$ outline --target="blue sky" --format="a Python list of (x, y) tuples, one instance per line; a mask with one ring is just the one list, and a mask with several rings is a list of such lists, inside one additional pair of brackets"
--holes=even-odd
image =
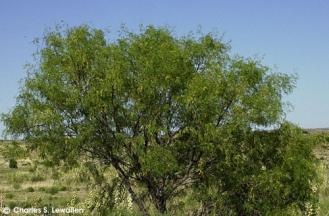
[[(46, 28), (52, 27), (62, 21), (71, 26), (82, 24), (88, 24), (94, 27), (110, 29), (115, 36), (121, 24), (126, 24), (129, 29), (137, 29), (139, 24), (168, 25), (180, 36), (201, 26), (203, 32), (215, 31), (224, 34), (225, 41), (231, 41), (232, 53), (248, 57), (258, 56), (263, 58), (263, 62), (277, 71), (288, 73), (297, 73), (299, 77), (297, 87), (292, 95), (285, 97), (295, 108), (287, 115), (287, 119), (303, 127), (309, 128), (320, 127), (329, 127), (329, 1), (323, 0), (248, 0), (202, 0), (168, 0), (164, 1), (156, 0), (120, 0), (115, 1), (89, 0), (31, 0), (27, 1), (11, 0), (0, 0), (0, 112), (6, 112), (14, 106), (19, 87), (19, 81), (25, 77), (24, 64), (32, 61), (32, 54), (36, 49), (32, 42), (35, 37), (40, 37)], [(0, 124), (0, 132), (4, 127)]]

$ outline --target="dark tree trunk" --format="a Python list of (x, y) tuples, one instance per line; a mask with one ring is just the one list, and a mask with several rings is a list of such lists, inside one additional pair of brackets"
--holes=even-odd
[(143, 201), (139, 198), (133, 190), (129, 182), (125, 182), (125, 185), (128, 190), (128, 191), (130, 194), (134, 203), (137, 204), (137, 205), (139, 209), (143, 215), (144, 216), (149, 216), (149, 214), (147, 210), (144, 205)]
[(157, 209), (160, 213), (166, 213), (167, 209), (166, 208), (166, 199), (163, 197), (157, 197), (155, 201), (155, 205)]
[(138, 198), (134, 192), (129, 191), (132, 197), (133, 202), (136, 203), (139, 209), (143, 215), (144, 216), (149, 216), (149, 214), (147, 210), (144, 205), (143, 201)]
[(136, 194), (132, 187), (131, 183), (129, 179), (127, 176), (118, 164), (119, 163), (112, 163), (112, 164), (117, 171), (122, 180), (124, 185), (128, 191), (131, 196), (133, 202), (136, 204), (143, 215), (144, 216), (150, 216), (150, 215), (145, 207), (143, 200)]

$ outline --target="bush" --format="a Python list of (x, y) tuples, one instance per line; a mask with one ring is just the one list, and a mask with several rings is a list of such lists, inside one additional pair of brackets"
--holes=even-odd
[(34, 165), (28, 169), (29, 172), (34, 173), (36, 171), (37, 167)]
[(17, 190), (21, 188), (21, 184), (16, 182), (16, 183), (13, 184), (13, 188)]
[(34, 192), (34, 188), (33, 187), (29, 187), (25, 190), (27, 190), (27, 192)]
[(289, 209), (299, 210), (305, 213), (316, 211), (318, 203), (318, 179), (316, 170), (317, 160), (313, 153), (313, 148), (317, 142), (314, 138), (301, 132), (301, 130), (290, 124), (283, 124), (279, 129), (268, 131), (259, 131), (239, 132), (243, 138), (232, 143), (228, 143), (223, 149), (219, 149), (216, 153), (221, 157), (227, 158), (220, 165), (213, 170), (214, 175), (207, 175), (208, 167), (203, 168), (204, 177), (207, 181), (202, 182), (198, 185), (199, 193), (195, 195), (196, 199), (201, 199), (202, 204), (206, 209), (208, 203), (212, 203), (216, 204), (210, 211), (225, 215), (230, 212), (234, 212), (238, 215), (274, 215), (279, 212), (284, 213)]
[(40, 186), (39, 191), (44, 191), (42, 192), (46, 191), (46, 188), (45, 187), (41, 187)]
[(60, 186), (59, 189), (59, 191), (67, 191), (69, 189), (65, 186)]
[(9, 208), (12, 209), (17, 206), (18, 206), (16, 202), (9, 202), (8, 205)]
[(10, 199), (11, 199), (15, 196), (11, 193), (7, 193), (6, 195), (5, 193), (5, 198)]
[(18, 168), (17, 163), (18, 162), (14, 159), (10, 159), (9, 162), (9, 168), (16, 169)]

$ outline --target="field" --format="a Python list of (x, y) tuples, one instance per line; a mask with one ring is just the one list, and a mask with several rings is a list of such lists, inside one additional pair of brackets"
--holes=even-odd
[[(13, 149), (9, 150), (9, 145), (11, 141), (0, 141), (0, 207), (10, 207), (11, 209), (17, 206), (24, 208), (35, 207), (48, 207), (63, 208), (71, 206), (78, 206), (86, 201), (92, 189), (88, 185), (88, 180), (85, 179), (87, 175), (83, 172), (87, 171), (80, 168), (67, 170), (64, 166), (54, 167), (50, 166), (35, 154), (26, 154), (26, 148), (23, 143), (16, 144), (19, 149), (14, 153), (20, 155), (17, 161), (17, 168), (10, 168), (8, 155), (12, 154)], [(321, 184), (319, 185), (320, 197), (320, 204), (318, 212), (320, 216), (325, 216), (329, 215), (329, 142), (324, 142), (315, 149), (315, 153), (319, 160), (318, 172), (321, 178)], [(328, 134), (327, 132), (315, 130), (310, 134)], [(19, 153), (20, 150), (24, 153)]]
[(80, 173), (76, 170), (66, 170), (62, 167), (52, 168), (41, 162), (42, 160), (35, 155), (27, 155), (17, 160), (17, 168), (9, 168), (9, 163), (4, 154), (9, 143), (8, 141), (1, 141), (0, 170), (0, 206), (13, 208), (17, 206), (24, 208), (25, 207), (41, 207), (48, 206), (62, 208), (78, 202), (86, 198), (87, 186), (79, 181)]

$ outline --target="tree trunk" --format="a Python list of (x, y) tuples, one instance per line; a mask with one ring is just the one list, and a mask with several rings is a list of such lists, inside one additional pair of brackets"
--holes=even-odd
[(124, 172), (118, 164), (119, 163), (113, 163), (112, 165), (115, 167), (119, 175), (123, 181), (123, 183), (126, 188), (131, 196), (133, 202), (136, 204), (143, 215), (144, 216), (150, 216), (150, 215), (144, 205), (143, 200), (139, 197), (137, 195), (134, 191), (131, 185), (131, 182), (129, 181), (129, 177), (126, 176)]
[(133, 190), (129, 182), (127, 181), (124, 182), (127, 189), (131, 196), (134, 203), (137, 204), (137, 205), (139, 209), (143, 215), (144, 216), (150, 216), (147, 210), (144, 205), (143, 201), (139, 198)]
[(155, 206), (159, 212), (163, 214), (164, 212), (165, 214), (167, 210), (166, 207), (166, 199), (163, 197), (157, 197), (155, 201)]

